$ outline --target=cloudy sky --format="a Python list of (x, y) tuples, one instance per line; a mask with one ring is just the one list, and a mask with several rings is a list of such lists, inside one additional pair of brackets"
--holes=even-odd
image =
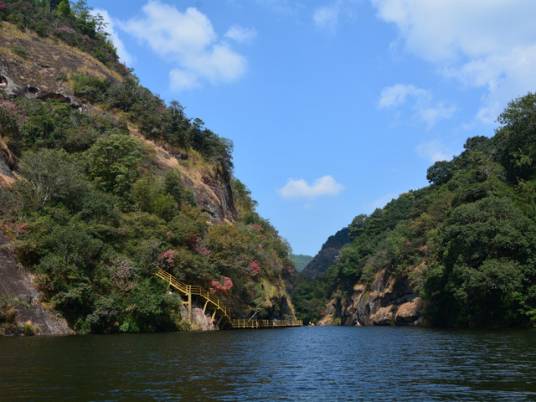
[(349, 223), (356, 214), (371, 212), (402, 192), (426, 185), (426, 168), (435, 161), (446, 159), (459, 152), (468, 136), (494, 134), (496, 117), (510, 99), (536, 89), (536, 0), (309, 0), (89, 0), (89, 4), (106, 19), (111, 36), (124, 62), (135, 70), (143, 84), (168, 101), (178, 99), (191, 117), (201, 117), (209, 128), (234, 142), (235, 173), (251, 189), (261, 214), (270, 220), (298, 253), (315, 253), (328, 236)]

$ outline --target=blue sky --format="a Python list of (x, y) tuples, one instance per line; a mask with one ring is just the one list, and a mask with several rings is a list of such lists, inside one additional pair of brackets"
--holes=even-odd
[(509, 100), (536, 88), (536, 24), (532, 23), (536, 8), (534, 0), (206, 0), (202, 1), (172, 0), (89, 0), (89, 4), (106, 18), (112, 39), (126, 64), (133, 68), (143, 84), (168, 101), (177, 99), (184, 105), (189, 116), (202, 118), (210, 129), (234, 142), (235, 175), (250, 188), (262, 215), (272, 222), (296, 253), (315, 254), (327, 237), (349, 223), (358, 213), (370, 213), (400, 193), (426, 185), (426, 169), (436, 160), (447, 159), (461, 150), (467, 136), (493, 134), (496, 116)]

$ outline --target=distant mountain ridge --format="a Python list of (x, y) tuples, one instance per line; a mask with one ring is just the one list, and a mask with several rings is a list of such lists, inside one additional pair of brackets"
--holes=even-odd
[(302, 276), (312, 279), (322, 275), (336, 260), (343, 246), (344, 246), (350, 242), (349, 230), (347, 227), (340, 230), (335, 234), (329, 237), (315, 257), (309, 262), (302, 272)]
[(301, 272), (310, 262), (313, 258), (312, 256), (300, 254), (293, 254), (289, 257), (294, 264), (295, 268), (297, 272)]

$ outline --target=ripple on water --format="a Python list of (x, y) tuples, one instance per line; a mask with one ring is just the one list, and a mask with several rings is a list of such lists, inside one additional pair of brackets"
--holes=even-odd
[(163, 400), (324, 400), (532, 400), (536, 398), (536, 331), (440, 331), (410, 328), (368, 328), (316, 327), (275, 330), (227, 331), (211, 333), (191, 333), (53, 338), (0, 338), (0, 400), (138, 400), (142, 399)]

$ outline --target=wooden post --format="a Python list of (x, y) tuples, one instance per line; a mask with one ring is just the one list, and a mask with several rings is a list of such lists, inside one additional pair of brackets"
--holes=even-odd
[(189, 304), (187, 305), (188, 311), (188, 319), (191, 324), (192, 320), (192, 300), (191, 285), (188, 285), (187, 303)]
[(207, 305), (208, 305), (209, 300), (207, 299), (204, 305), (203, 310), (203, 314), (205, 314)]

